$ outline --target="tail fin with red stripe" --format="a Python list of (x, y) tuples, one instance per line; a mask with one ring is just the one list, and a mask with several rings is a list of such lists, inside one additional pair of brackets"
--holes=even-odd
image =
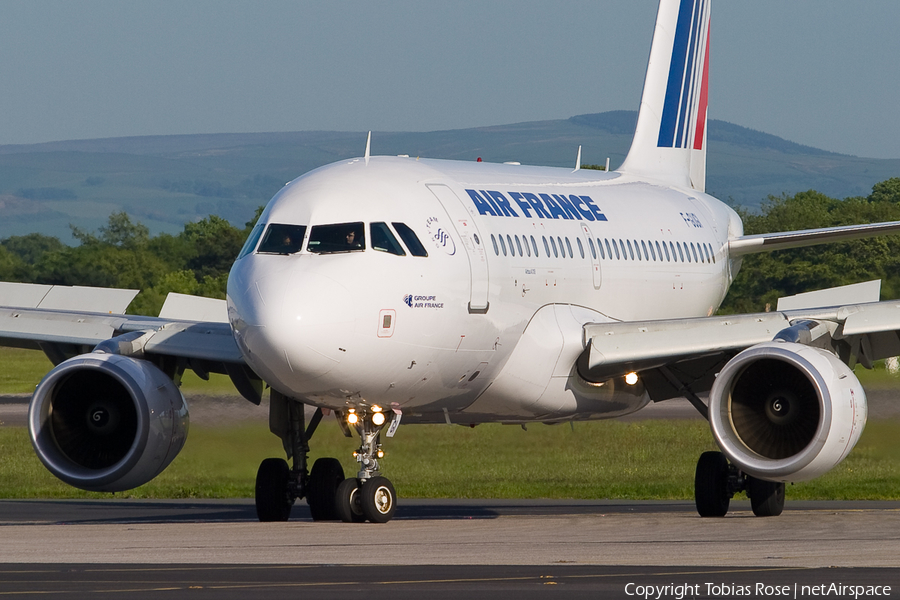
[(691, 187), (700, 191), (705, 191), (709, 56), (710, 0), (661, 0), (657, 18), (634, 140), (627, 156), (619, 171), (666, 183)]

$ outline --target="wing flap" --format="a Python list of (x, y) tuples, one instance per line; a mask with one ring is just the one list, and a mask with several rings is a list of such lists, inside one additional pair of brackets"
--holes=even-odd
[[(6, 340), (19, 342), (2, 344), (23, 347), (38, 347), (38, 342), (45, 342), (93, 346), (113, 336), (117, 328), (126, 319), (121, 316), (100, 315), (93, 313), (72, 314), (38, 309), (5, 309), (0, 309), (0, 342)], [(25, 342), (36, 342), (29, 345)]]
[(745, 348), (757, 343), (770, 340), (780, 331), (790, 325), (786, 313), (761, 313), (759, 314), (653, 321), (588, 324), (584, 326), (586, 339), (590, 340), (590, 354), (588, 367), (592, 370), (618, 364), (668, 362), (682, 358)]
[(843, 323), (840, 333), (843, 337), (893, 331), (900, 331), (900, 302), (894, 301), (888, 301), (859, 306), (844, 308), (841, 315)]
[(227, 306), (225, 300), (194, 296), (173, 292), (169, 293), (159, 314), (159, 318), (205, 322), (228, 323)]
[(593, 379), (611, 378), (632, 371), (656, 369), (706, 357), (727, 356), (759, 343), (770, 341), (781, 331), (800, 321), (809, 320), (830, 324), (827, 328), (834, 342), (834, 351), (852, 366), (858, 361), (868, 367), (876, 360), (900, 354), (900, 301), (888, 301), (837, 307), (790, 310), (779, 312), (639, 322), (589, 323), (584, 325), (585, 344), (589, 346), (586, 363), (587, 373)]
[(140, 290), (109, 288), (101, 288), (81, 286), (69, 286), (0, 282), (0, 306), (28, 308), (38, 308), (52, 310), (79, 311), (110, 314), (122, 314)]

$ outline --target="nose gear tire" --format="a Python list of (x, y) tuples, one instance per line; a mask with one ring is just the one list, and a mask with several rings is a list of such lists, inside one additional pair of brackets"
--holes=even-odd
[(360, 496), (359, 491), (360, 486), (358, 478), (346, 478), (338, 486), (335, 495), (335, 513), (337, 518), (343, 522), (348, 523), (353, 522), (357, 523), (364, 522), (366, 518), (362, 511), (359, 500)]
[(391, 520), (396, 510), (396, 493), (390, 481), (383, 477), (373, 477), (362, 484), (359, 492), (362, 511), (366, 518), (373, 523), (385, 523)]

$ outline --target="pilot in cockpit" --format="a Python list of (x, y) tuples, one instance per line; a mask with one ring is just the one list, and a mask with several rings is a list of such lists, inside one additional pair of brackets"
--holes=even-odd
[(345, 238), (347, 246), (353, 249), (360, 248), (361, 244), (356, 240), (356, 234), (355, 230), (350, 229), (347, 233)]

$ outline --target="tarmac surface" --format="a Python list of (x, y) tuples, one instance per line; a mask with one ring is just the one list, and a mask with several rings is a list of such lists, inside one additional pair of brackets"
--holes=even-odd
[[(516, 598), (541, 598), (553, 593), (567, 597), (614, 598), (641, 597), (637, 586), (694, 586), (681, 598), (779, 597), (818, 597), (829, 586), (857, 586), (856, 597), (890, 597), (900, 592), (900, 502), (789, 502), (782, 517), (754, 518), (746, 502), (734, 502), (734, 510), (722, 519), (700, 519), (690, 502), (623, 501), (403, 500), (394, 521), (384, 525), (311, 522), (306, 506), (298, 502), (288, 523), (258, 523), (252, 500), (187, 501), (89, 500), (0, 500), (0, 596), (78, 597), (141, 592), (139, 598), (205, 597), (228, 598), (346, 597), (362, 593), (369, 597), (414, 598), (496, 598), (497, 594), (514, 594)], [(652, 598), (679, 598), (674, 587), (653, 592)], [(838, 594), (833, 587), (831, 597), (855, 597), (852, 593)], [(826, 585), (815, 594), (812, 586)]]

